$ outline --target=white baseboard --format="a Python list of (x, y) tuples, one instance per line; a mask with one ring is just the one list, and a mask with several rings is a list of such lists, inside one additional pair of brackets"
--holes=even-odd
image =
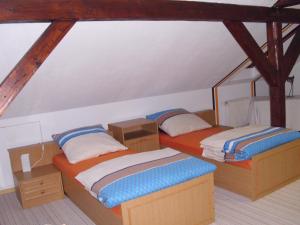
[(9, 188), (0, 189), (0, 195), (8, 194), (9, 193), (15, 192), (15, 187), (7, 187)]

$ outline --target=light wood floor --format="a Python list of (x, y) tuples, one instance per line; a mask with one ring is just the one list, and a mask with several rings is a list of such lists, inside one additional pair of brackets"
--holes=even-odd
[[(295, 225), (300, 224), (300, 180), (299, 180), (255, 202), (253, 202), (239, 195), (232, 193), (220, 188), (216, 188), (215, 195), (216, 221), (215, 225)], [(13, 193), (0, 196), (0, 225), (63, 225), (94, 225), (68, 198), (35, 208), (23, 210), (17, 201), (15, 193)]]

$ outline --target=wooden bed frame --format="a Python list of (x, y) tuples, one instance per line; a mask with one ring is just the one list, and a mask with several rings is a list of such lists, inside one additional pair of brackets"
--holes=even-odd
[[(216, 165), (217, 169), (214, 174), (214, 183), (218, 186), (247, 197), (254, 201), (276, 190), (296, 180), (300, 177), (300, 140), (296, 140), (294, 141), (275, 148), (271, 151), (268, 151), (257, 155), (252, 158), (252, 164), (251, 169), (247, 169), (210, 159), (205, 158), (195, 154), (195, 156)], [(194, 113), (211, 124), (215, 126), (215, 112), (212, 110), (206, 110)]]
[[(99, 202), (73, 178), (71, 178), (62, 173), (63, 184), (66, 195), (93, 221), (98, 225), (206, 225), (214, 222), (214, 205), (213, 192), (214, 182), (213, 173), (208, 174), (186, 182), (177, 185), (121, 204), (121, 216), (119, 216), (110, 209), (106, 208)], [(21, 154), (30, 153), (31, 164), (41, 158), (41, 145), (37, 144), (18, 148), (17, 154), (10, 154), (13, 169), (21, 169), (20, 158)], [(45, 152), (43, 159), (36, 166), (42, 166), (52, 163), (52, 158), (57, 154), (62, 152), (54, 142), (48, 142), (44, 144)]]

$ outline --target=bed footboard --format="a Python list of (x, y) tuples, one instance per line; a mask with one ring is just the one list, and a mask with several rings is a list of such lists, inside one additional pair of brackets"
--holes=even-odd
[(69, 198), (88, 216), (98, 225), (192, 225), (206, 225), (212, 223), (214, 220), (213, 183), (213, 173), (208, 174), (192, 180), (151, 194), (121, 204), (122, 212), (122, 217), (116, 216), (111, 210), (106, 208), (93, 197), (81, 186), (67, 176), (62, 173), (64, 189)]
[(133, 200), (126, 202), (121, 205), (122, 207), (123, 225), (202, 225), (211, 224), (214, 220), (213, 186), (213, 173), (206, 175), (161, 191)]
[(236, 166), (201, 157), (201, 159), (208, 161), (216, 165), (217, 169), (215, 172), (215, 183), (216, 185), (231, 191), (245, 196), (254, 201), (296, 180), (300, 177), (300, 139), (292, 142), (285, 144), (266, 152), (257, 155), (252, 158), (252, 165), (251, 169), (246, 169)]
[(122, 225), (122, 218), (115, 215), (111, 209), (106, 209), (103, 205), (99, 203), (97, 199), (91, 196), (91, 194), (87, 191), (73, 179), (71, 179), (67, 176), (62, 173), (63, 182), (64, 190), (68, 197), (97, 225)]
[(253, 157), (253, 170), (254, 188), (252, 199), (254, 200), (263, 196), (291, 182), (292, 182), (300, 177), (300, 139), (295, 141), (291, 142), (275, 148), (271, 151), (266, 152)]

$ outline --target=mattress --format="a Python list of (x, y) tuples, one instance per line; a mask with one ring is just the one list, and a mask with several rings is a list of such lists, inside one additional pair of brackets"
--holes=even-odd
[[(224, 128), (220, 127), (213, 127), (211, 128), (205, 129), (174, 137), (170, 137), (170, 136), (162, 132), (161, 132), (159, 136), (161, 146), (170, 147), (195, 156), (201, 156), (203, 151), (203, 150), (200, 146), (200, 141), (210, 136), (218, 133), (224, 131)], [(247, 169), (251, 169), (251, 160), (243, 160), (245, 161), (235, 162), (225, 162), (232, 165), (241, 167)]]
[[(127, 151), (123, 151), (115, 152), (107, 154), (94, 158), (86, 160), (83, 161), (75, 164), (70, 164), (67, 159), (65, 155), (62, 153), (55, 156), (54, 156), (53, 160), (53, 164), (62, 172), (69, 178), (74, 179), (78, 185), (82, 186), (84, 189), (84, 187), (80, 182), (75, 179), (75, 176), (81, 172), (86, 170), (100, 163), (111, 159), (130, 154), (136, 153), (136, 151), (130, 150), (125, 150)], [(121, 208), (122, 207), (119, 206), (112, 208), (113, 211), (116, 215), (121, 216)]]

